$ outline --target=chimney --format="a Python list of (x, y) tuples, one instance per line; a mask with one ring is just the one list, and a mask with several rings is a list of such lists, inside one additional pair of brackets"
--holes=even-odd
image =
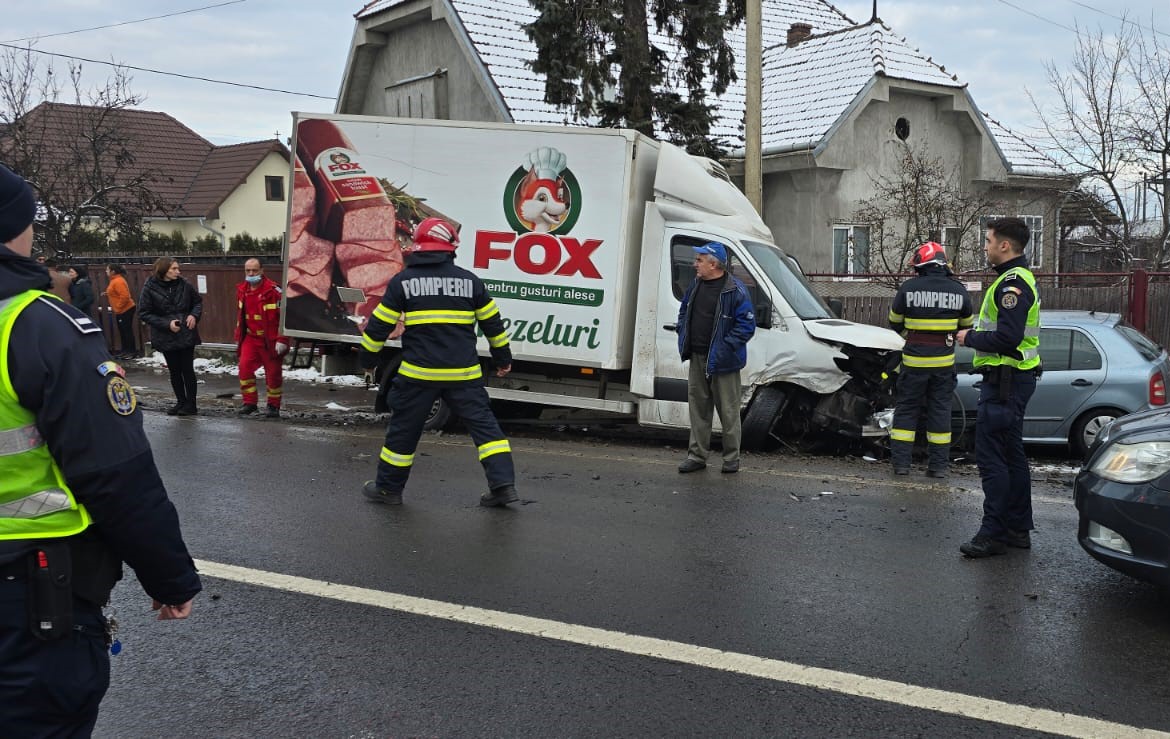
[(792, 23), (787, 32), (787, 47), (793, 47), (811, 36), (812, 32), (812, 25), (805, 23)]

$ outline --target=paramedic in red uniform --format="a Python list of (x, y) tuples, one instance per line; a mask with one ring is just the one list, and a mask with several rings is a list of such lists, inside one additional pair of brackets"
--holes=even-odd
[(239, 377), (243, 404), (237, 413), (242, 416), (258, 413), (258, 396), (256, 372), (259, 367), (264, 366), (267, 389), (267, 418), (279, 418), (282, 394), (282, 362), (289, 349), (289, 339), (279, 334), (281, 290), (277, 284), (263, 275), (260, 259), (252, 258), (245, 261), (245, 280), (237, 285), (237, 324), (235, 332), (239, 362)]

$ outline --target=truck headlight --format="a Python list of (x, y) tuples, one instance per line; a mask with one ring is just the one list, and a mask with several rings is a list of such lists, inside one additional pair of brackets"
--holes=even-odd
[(1126, 483), (1144, 483), (1158, 478), (1170, 472), (1170, 442), (1150, 441), (1129, 444), (1125, 443), (1115, 443), (1106, 447), (1091, 466), (1091, 470), (1099, 476), (1109, 480)]

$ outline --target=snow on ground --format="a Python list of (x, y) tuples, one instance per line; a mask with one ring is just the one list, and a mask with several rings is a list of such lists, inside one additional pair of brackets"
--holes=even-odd
[[(359, 375), (340, 375), (322, 376), (316, 368), (302, 368), (300, 369), (284, 369), (283, 380), (292, 381), (360, 387), (365, 386), (365, 380)], [(238, 365), (227, 363), (220, 359), (195, 358), (194, 367), (197, 374), (224, 375), (238, 375)], [(131, 361), (138, 366), (166, 369), (165, 359), (161, 353), (155, 351), (152, 355)], [(260, 368), (257, 373), (257, 377), (265, 377), (264, 369)]]

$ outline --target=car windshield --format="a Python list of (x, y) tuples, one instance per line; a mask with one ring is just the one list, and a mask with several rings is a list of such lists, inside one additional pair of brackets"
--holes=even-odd
[(1147, 361), (1153, 361), (1159, 358), (1163, 352), (1163, 348), (1155, 342), (1147, 337), (1135, 328), (1124, 323), (1118, 323), (1115, 328)]
[(744, 241), (743, 244), (799, 318), (803, 320), (834, 318), (833, 314), (801, 271), (796, 262), (777, 247), (757, 242)]

